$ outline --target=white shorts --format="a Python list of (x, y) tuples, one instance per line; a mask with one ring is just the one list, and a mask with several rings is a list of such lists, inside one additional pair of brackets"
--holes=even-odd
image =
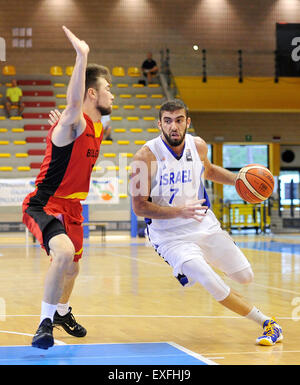
[(208, 210), (207, 214), (200, 223), (196, 221), (189, 223), (185, 226), (176, 227), (172, 229), (156, 231), (149, 226), (149, 237), (150, 241), (158, 253), (173, 269), (174, 276), (182, 275), (182, 267), (183, 263), (195, 258), (201, 259), (203, 263), (207, 263), (229, 276), (246, 268), (250, 267), (250, 263), (242, 252), (236, 245), (228, 233), (221, 228), (219, 222), (211, 210)]

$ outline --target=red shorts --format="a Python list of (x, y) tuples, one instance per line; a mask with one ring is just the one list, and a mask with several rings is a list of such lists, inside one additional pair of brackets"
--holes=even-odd
[(66, 199), (50, 196), (37, 189), (25, 198), (22, 208), (23, 212), (23, 222), (49, 255), (50, 251), (48, 243), (53, 236), (64, 233), (71, 239), (75, 249), (74, 261), (76, 262), (81, 258), (83, 250), (83, 229), (82, 224), (83, 220), (82, 213), (82, 207), (80, 201), (76, 199)]

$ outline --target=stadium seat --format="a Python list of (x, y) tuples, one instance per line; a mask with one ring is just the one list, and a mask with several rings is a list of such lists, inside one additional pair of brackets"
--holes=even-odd
[(5, 65), (2, 70), (2, 73), (3, 75), (12, 76), (16, 75), (16, 70), (14, 66), (12, 65)]
[(56, 105), (56, 103), (51, 101), (24, 101), (25, 108), (26, 107), (49, 107), (54, 108)]
[(30, 168), (33, 169), (40, 169), (40, 168), (42, 164), (43, 163), (33, 162), (31, 163), (30, 164)]
[(161, 131), (157, 128), (147, 128), (147, 132), (152, 133), (158, 133)]
[(115, 66), (117, 67), (113, 67), (112, 71), (112, 75), (115, 76), (121, 77), (125, 76), (125, 72), (124, 68), (120, 66)]
[(15, 156), (17, 158), (27, 158), (28, 156), (28, 154), (26, 153), (16, 153)]
[(128, 72), (127, 72), (129, 76), (136, 77), (142, 76), (141, 75), (141, 73), (139, 68), (137, 67), (129, 67), (128, 70)]
[(51, 126), (46, 124), (45, 125), (43, 124), (27, 124), (25, 125), (24, 126), (24, 131), (40, 131), (49, 130)]
[(114, 153), (103, 153), (103, 157), (108, 158), (115, 158), (116, 156), (116, 154)]
[(111, 121), (120, 121), (124, 118), (121, 116), (112, 116), (111, 119)]
[(144, 131), (143, 130), (142, 128), (132, 128), (131, 127), (130, 132), (136, 133), (140, 133)]
[(129, 145), (130, 143), (130, 141), (126, 140), (119, 140), (118, 139), (117, 144), (122, 145)]
[(24, 128), (13, 128), (12, 127), (11, 132), (17, 133), (21, 133), (24, 132)]
[(65, 70), (66, 75), (71, 76), (73, 72), (74, 67), (72, 66), (67, 66)]
[(26, 145), (26, 141), (24, 140), (14, 140), (13, 143), (15, 145), (19, 145), (17, 146), (21, 145), (19, 146)]
[(144, 84), (135, 83), (131, 85), (133, 86), (131, 87), (138, 88), (143, 88), (144, 86)]
[(23, 96), (48, 96), (46, 97), (51, 96), (49, 97), (53, 96), (53, 91), (47, 91), (37, 90), (39, 91), (31, 90), (24, 90), (23, 92)]
[(120, 153), (121, 157), (124, 158), (132, 158), (133, 157), (133, 153)]
[(133, 105), (124, 105), (123, 108), (129, 110), (130, 109), (131, 110), (135, 109), (135, 106)]
[(28, 153), (29, 156), (44, 156), (46, 151), (45, 149), (29, 149), (27, 153)]
[(25, 86), (49, 86), (47, 85), (51, 86), (51, 80), (46, 79), (44, 80), (29, 80), (25, 79), (23, 80), (18, 80), (18, 85)]
[(61, 67), (59, 66), (52, 66), (50, 69), (50, 74), (53, 76), (61, 76), (63, 75), (63, 71)]
[(26, 139), (26, 143), (46, 143), (46, 137), (40, 137), (36, 136), (38, 137), (28, 137), (24, 138)]
[(115, 128), (114, 131), (116, 133), (122, 133), (126, 132), (126, 129), (124, 128)]

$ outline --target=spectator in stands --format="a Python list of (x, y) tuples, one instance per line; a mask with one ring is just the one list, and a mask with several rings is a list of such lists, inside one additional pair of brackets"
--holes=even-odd
[(25, 106), (23, 102), (22, 103), (22, 98), (23, 94), (21, 88), (17, 86), (17, 81), (16, 79), (12, 79), (12, 86), (7, 89), (6, 92), (6, 98), (5, 107), (8, 119), (9, 117), (10, 119), (10, 111), (12, 106), (18, 106), (18, 115), (21, 116)]
[(158, 74), (158, 66), (155, 60), (153, 60), (151, 51), (147, 55), (147, 59), (143, 62), (141, 67), (144, 75), (147, 79), (148, 84), (152, 83), (152, 79)]

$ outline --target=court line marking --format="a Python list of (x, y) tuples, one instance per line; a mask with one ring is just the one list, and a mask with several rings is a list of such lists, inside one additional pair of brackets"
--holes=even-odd
[[(121, 255), (116, 253), (110, 252), (112, 251), (107, 251), (107, 255), (108, 254), (118, 257), (133, 260), (137, 260), (135, 261), (145, 263), (147, 264), (159, 266), (168, 267), (167, 264), (165, 265), (161, 263), (157, 262), (153, 262), (137, 258), (137, 257), (130, 256), (126, 255)], [(163, 263), (164, 262), (165, 262), (162, 257), (160, 257)]]
[(253, 282), (252, 281), (252, 285), (254, 285), (269, 289), (274, 290), (275, 290), (288, 293), (293, 294), (299, 295), (300, 297), (300, 292), (298, 292), (291, 290), (286, 289), (278, 288), (271, 286), (269, 286)]
[[(264, 354), (268, 353), (267, 351), (268, 347), (265, 351), (261, 351), (243, 352), (244, 351), (238, 352), (227, 352), (209, 353), (203, 353), (204, 355), (208, 355), (213, 356), (214, 354), (223, 355), (233, 355), (252, 354)], [(286, 353), (300, 353), (300, 350), (272, 350), (271, 353), (281, 353), (279, 354)], [(213, 359), (217, 359), (217, 357), (216, 357)], [(223, 358), (225, 358), (224, 356)]]
[[(122, 255), (108, 251), (107, 253), (117, 257), (129, 259), (134, 259), (138, 262), (142, 262), (148, 264), (162, 267), (167, 267), (171, 268), (169, 266), (162, 264), (158, 262), (153, 262), (126, 255)], [(253, 282), (250, 284), (273, 290), (274, 290), (292, 294), (299, 295), (300, 297), (300, 292), (298, 292), (291, 290), (286, 289), (278, 288), (271, 286), (264, 285), (254, 282)], [(163, 258), (161, 256), (162, 262), (164, 262)]]
[[(33, 337), (35, 335), (33, 334), (25, 333), (21, 332), (17, 332), (11, 331), (0, 330), (0, 333), (5, 333), (10, 334), (21, 335)], [(56, 339), (54, 339), (54, 343), (56, 343), (58, 345), (68, 345), (64, 342)], [(17, 346), (24, 346), (22, 345), (14, 345)], [(2, 344), (1, 347), (3, 347)], [(26, 346), (28, 345), (23, 345)]]
[[(110, 318), (191, 318), (202, 319), (200, 318), (207, 319), (235, 319), (246, 320), (246, 318), (242, 316), (230, 316), (220, 315), (216, 316), (210, 315), (151, 315), (117, 314), (76, 314), (77, 317), (81, 317)], [(9, 315), (5, 314), (6, 317), (40, 317), (40, 314), (11, 314)], [(291, 317), (277, 316), (276, 319), (287, 320), (292, 320), (296, 322), (300, 321), (300, 316), (299, 318)], [(0, 317), (4, 315), (0, 315)]]
[[(91, 345), (116, 345), (151, 344), (167, 344), (186, 354), (191, 356), (202, 362), (203, 362), (209, 365), (219, 365), (215, 362), (210, 359), (210, 358), (202, 356), (202, 355), (192, 351), (176, 343), (171, 341), (147, 342), (131, 342), (123, 343), (119, 342), (107, 343), (101, 343), (79, 344), (70, 344), (68, 345), (62, 341), (54, 340), (62, 343), (57, 343), (57, 345), (67, 345), (68, 347), (73, 346), (80, 346), (87, 347)], [(126, 357), (134, 358), (139, 357), (175, 357), (179, 354), (165, 354), (155, 355), (142, 355), (136, 356), (138, 355), (130, 356), (126, 355)], [(0, 346), (0, 348), (7, 347), (28, 347), (28, 345), (10, 345), (6, 346)], [(125, 356), (118, 356), (114, 355), (112, 356), (106, 356), (103, 358), (121, 358)], [(9, 332), (7, 333), (26, 335), (32, 336), (31, 334), (23, 333)], [(72, 359), (82, 359), (82, 357), (72, 357)], [(55, 357), (55, 359), (66, 358), (64, 357)], [(95, 356), (85, 357), (86, 358), (95, 358)], [(16, 358), (14, 358), (9, 360), (20, 360)], [(97, 358), (101, 358), (101, 356), (97, 356)], [(215, 357), (218, 358), (225, 358), (223, 357)], [(7, 332), (5, 331), (0, 331), (1, 332)]]
[(195, 358), (209, 365), (219, 365), (207, 357), (203, 357), (203, 356), (184, 347), (176, 343), (172, 342), (169, 342), (167, 343), (174, 347)]

